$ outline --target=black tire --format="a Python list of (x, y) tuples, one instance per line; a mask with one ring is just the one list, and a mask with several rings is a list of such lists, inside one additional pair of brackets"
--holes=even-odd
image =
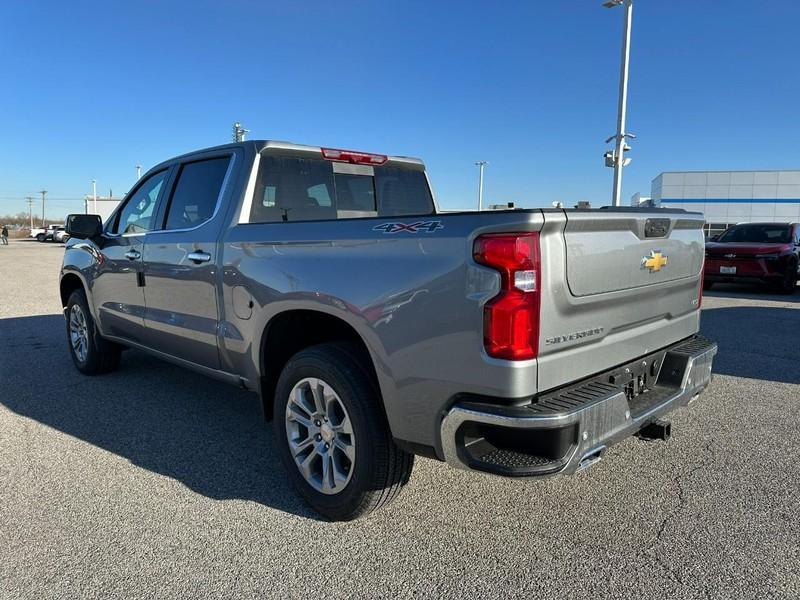
[(45, 240), (45, 235), (40, 233), (41, 234), (37, 234), (36, 239), (39, 242), (44, 242)]
[(714, 283), (714, 282), (706, 280), (704, 280), (703, 285), (703, 290), (709, 290), (713, 287)]
[[(79, 288), (71, 294), (68, 301), (66, 311), (66, 328), (68, 348), (74, 364), (81, 373), (88, 375), (94, 375), (106, 373), (114, 370), (119, 366), (122, 347), (101, 337), (96, 328), (88, 304), (84, 290)], [(86, 331), (85, 350), (85, 357), (81, 359), (72, 342), (72, 322), (71, 317), (74, 306), (78, 306), (84, 318)]]
[[(287, 363), (278, 380), (274, 402), (274, 415), (273, 424), (279, 453), (290, 478), (301, 495), (318, 513), (333, 521), (347, 521), (365, 516), (393, 500), (408, 481), (413, 468), (414, 456), (400, 449), (393, 441), (376, 384), (362, 366), (363, 358), (357, 347), (346, 343), (328, 343), (307, 348), (294, 355)], [(290, 450), (286, 424), (286, 412), (290, 393), (298, 382), (306, 378), (321, 379), (332, 388), (347, 411), (353, 429), (355, 453), (350, 479), (339, 493), (326, 494), (314, 488), (301, 473)]]
[(798, 266), (796, 261), (791, 261), (788, 266), (786, 271), (780, 281), (775, 285), (777, 292), (784, 294), (791, 294), (796, 291), (798, 279)]

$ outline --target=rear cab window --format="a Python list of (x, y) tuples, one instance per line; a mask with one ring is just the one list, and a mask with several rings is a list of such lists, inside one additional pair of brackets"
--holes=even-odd
[(392, 165), (361, 165), (303, 156), (262, 155), (249, 217), (249, 223), (261, 223), (362, 218), (392, 216), (421, 216), (434, 214), (434, 204), (424, 171), (420, 168), (404, 167)]

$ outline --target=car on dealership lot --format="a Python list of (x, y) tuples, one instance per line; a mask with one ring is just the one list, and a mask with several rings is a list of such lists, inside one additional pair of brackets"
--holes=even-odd
[(61, 234), (62, 235), (66, 235), (66, 230), (65, 226), (61, 225), (50, 225), (46, 231), (44, 240), (39, 241), (57, 241), (57, 235)]
[[(30, 230), (29, 237), (33, 238), (40, 242), (52, 241), (56, 241), (56, 234), (64, 232), (60, 234), (62, 238), (66, 233), (65, 227), (62, 225), (55, 224), (53, 225), (49, 225), (45, 228), (33, 228)], [(57, 240), (58, 242), (63, 240)]]
[(706, 258), (704, 278), (704, 286), (707, 290), (716, 283), (764, 283), (782, 293), (792, 293), (796, 290), (800, 269), (800, 223), (742, 223), (731, 227), (706, 243)]
[(512, 477), (538, 477), (574, 473), (601, 460), (607, 447), (630, 435), (667, 439), (671, 426), (660, 417), (698, 397), (709, 383), (717, 344), (699, 335), (704, 239), (702, 214), (667, 208), (519, 209), (442, 213), (437, 207), (420, 159), (267, 141), (250, 141), (198, 151), (166, 161), (147, 172), (104, 224), (97, 215), (71, 214), (59, 286), (70, 353), (77, 370), (91, 376), (118, 368), (122, 348), (136, 348), (204, 374), (259, 393), (265, 417), (273, 422), (277, 451), (298, 491), (317, 511), (334, 520), (362, 517), (395, 497), (410, 477), (415, 455), (429, 456), (460, 468)]
[(52, 241), (60, 243), (65, 243), (69, 239), (69, 235), (66, 230), (66, 229), (62, 227), (56, 230), (52, 235)]
[(29, 233), (29, 237), (38, 241), (43, 242), (45, 238), (47, 232), (47, 228), (30, 228)]

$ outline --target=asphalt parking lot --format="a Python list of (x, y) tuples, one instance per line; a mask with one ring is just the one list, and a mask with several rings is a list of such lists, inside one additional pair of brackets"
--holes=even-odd
[(256, 397), (133, 351), (125, 353), (120, 371), (92, 379), (77, 374), (68, 355), (57, 290), (62, 245), (14, 241), (0, 252), (0, 598), (213, 597), (352, 597), (699, 598), (799, 598), (800, 586), (800, 296), (774, 296), (756, 288), (716, 287), (703, 302), (703, 332), (720, 343), (713, 384), (699, 401), (673, 414), (673, 438), (668, 444), (630, 439), (612, 448), (601, 463), (573, 477), (534, 481), (507, 480), (454, 470), (434, 461), (419, 458), (410, 483), (396, 502), (366, 520), (338, 525), (318, 520), (294, 494), (274, 453), (272, 436), (261, 420)]

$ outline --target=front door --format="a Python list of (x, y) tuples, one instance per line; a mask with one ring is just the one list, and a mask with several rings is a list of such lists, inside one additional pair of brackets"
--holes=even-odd
[(179, 164), (174, 186), (162, 215), (163, 225), (146, 236), (143, 264), (146, 308), (144, 320), (150, 347), (174, 356), (211, 369), (219, 369), (220, 364), (217, 343), (219, 317), (217, 301), (217, 241), (224, 218), (220, 206), (229, 169), (232, 167), (232, 157), (230, 153)]
[(100, 256), (97, 262), (97, 273), (93, 279), (91, 290), (102, 333), (144, 344), (144, 312), (145, 302), (141, 278), (144, 241), (146, 233), (153, 228), (159, 199), (165, 187), (168, 171), (163, 170), (146, 178), (128, 196), (121, 207), (107, 225), (101, 241), (98, 245)]

